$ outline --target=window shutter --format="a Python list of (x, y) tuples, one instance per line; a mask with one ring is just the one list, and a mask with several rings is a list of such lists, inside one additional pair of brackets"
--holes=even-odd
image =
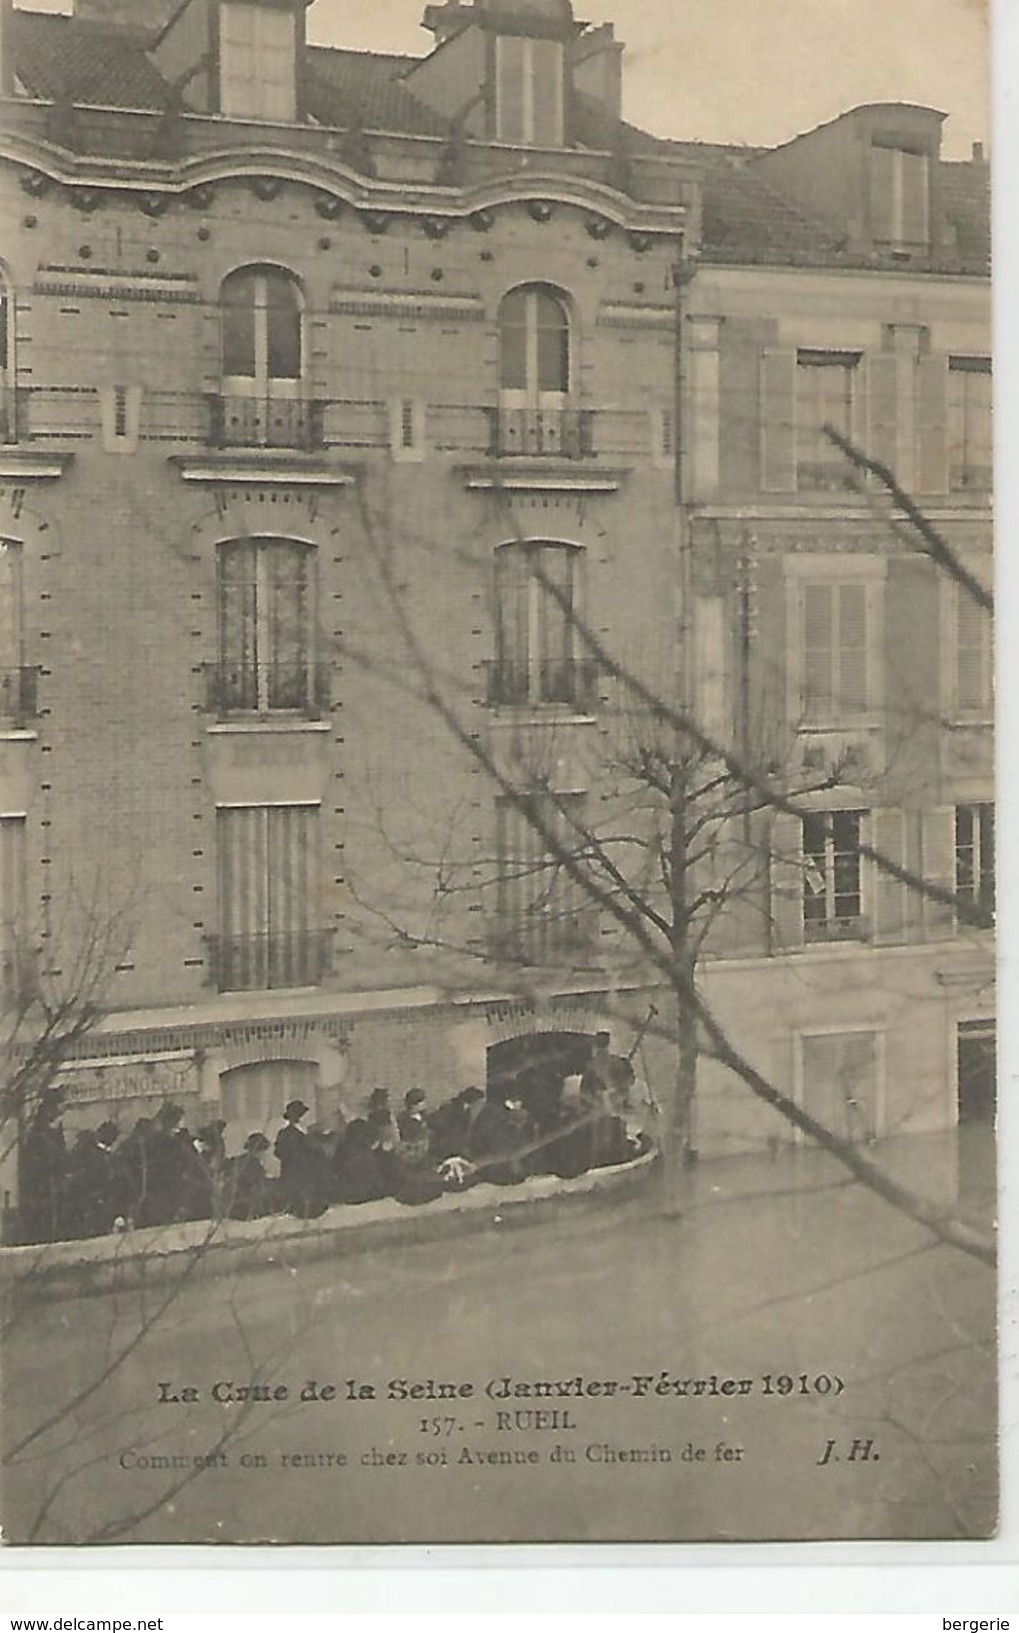
[[(875, 941), (901, 940), (905, 930), (907, 885), (881, 866), (877, 860), (871, 859), (872, 894), (871, 911)], [(873, 812), (871, 824), (871, 844), (878, 855), (899, 866), (905, 866), (905, 820), (903, 811), (894, 809), (878, 809)]]
[[(925, 811), (922, 816), (922, 875), (924, 880), (954, 894), (955, 888), (955, 811), (952, 805)], [(925, 895), (923, 899), (923, 919), (926, 938), (936, 940), (953, 935), (956, 927), (956, 916), (954, 906)]]
[(984, 714), (990, 711), (990, 665), (991, 621), (990, 614), (976, 602), (963, 586), (957, 585), (954, 590), (956, 601), (956, 666), (955, 709), (960, 714)]
[(948, 487), (947, 448), (947, 409), (948, 359), (944, 353), (931, 353), (919, 359), (917, 376), (918, 462), (918, 491), (924, 494), (944, 494)]
[(827, 583), (807, 583), (803, 589), (803, 629), (801, 706), (807, 719), (816, 721), (830, 718), (834, 705), (834, 612), (836, 588)]
[(803, 862), (801, 821), (792, 815), (781, 813), (775, 817), (772, 829), (771, 884), (772, 951), (787, 951), (803, 946)]
[(791, 350), (766, 350), (761, 361), (761, 489), (768, 492), (793, 492), (796, 487), (795, 460), (795, 412), (796, 352)]
[(872, 457), (888, 465), (896, 472), (899, 455), (898, 444), (898, 383), (899, 359), (893, 353), (880, 353), (870, 358), (868, 374), (869, 396), (869, 437), (866, 450)]
[(839, 654), (837, 696), (838, 711), (840, 715), (865, 713), (868, 706), (867, 663), (867, 584), (855, 583), (838, 586), (838, 650)]

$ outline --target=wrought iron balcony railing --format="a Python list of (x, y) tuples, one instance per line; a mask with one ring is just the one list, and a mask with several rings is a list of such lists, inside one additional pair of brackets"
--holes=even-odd
[(304, 398), (280, 398), (232, 393), (211, 393), (208, 398), (210, 412), (209, 441), (212, 448), (269, 448), (313, 452), (324, 447), (324, 401)]
[(491, 424), (491, 456), (496, 457), (556, 457), (568, 459), (593, 457), (593, 411), (571, 408), (528, 409), (499, 407), (488, 410)]
[(20, 667), (9, 669), (0, 669), (0, 725), (19, 726), (38, 716), (38, 680), (40, 672), (39, 667)]
[(271, 990), (316, 986), (321, 984), (329, 972), (331, 961), (332, 930), (310, 930), (284, 934), (265, 933), (245, 936), (209, 936), (208, 941), (210, 978), (220, 992)]
[(490, 706), (526, 707), (530, 706), (565, 705), (586, 713), (593, 712), (598, 702), (598, 666), (594, 661), (565, 659), (530, 662), (512, 659), (497, 659), (487, 665), (487, 697)]
[(205, 705), (207, 712), (221, 717), (236, 714), (296, 714), (308, 719), (318, 719), (328, 712), (331, 699), (331, 668), (326, 662), (310, 662), (296, 654), (293, 659), (266, 664), (224, 662), (209, 663), (203, 666), (206, 685)]

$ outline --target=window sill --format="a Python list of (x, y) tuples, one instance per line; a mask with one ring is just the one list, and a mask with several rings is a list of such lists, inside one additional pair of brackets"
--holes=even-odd
[(255, 718), (231, 720), (219, 720), (206, 726), (207, 733), (219, 735), (250, 734), (329, 733), (333, 729), (331, 720), (313, 719), (293, 716), (289, 717)]
[(595, 725), (598, 718), (594, 712), (577, 710), (566, 704), (547, 704), (543, 705), (527, 704), (487, 705), (494, 726), (501, 725), (516, 728), (525, 725), (547, 726), (551, 724), (560, 725)]
[(38, 731), (32, 728), (0, 724), (0, 742), (29, 742), (38, 740)]

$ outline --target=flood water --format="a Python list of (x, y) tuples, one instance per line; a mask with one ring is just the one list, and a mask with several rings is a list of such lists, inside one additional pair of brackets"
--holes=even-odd
[[(986, 1536), (996, 1521), (994, 1273), (885, 1205), (816, 1151), (791, 1152), (701, 1165), (687, 1176), (679, 1217), (665, 1216), (659, 1187), (537, 1223), (499, 1220), (497, 1192), (483, 1231), (442, 1241), (391, 1246), (358, 1254), (37, 1305), (13, 1315), (6, 1345), (4, 1527), (13, 1542), (691, 1541)], [(964, 1137), (904, 1141), (875, 1154), (898, 1174), (979, 1224), (992, 1219), (993, 1161), (989, 1134), (971, 1129)], [(237, 1400), (250, 1385), (280, 1399)]]

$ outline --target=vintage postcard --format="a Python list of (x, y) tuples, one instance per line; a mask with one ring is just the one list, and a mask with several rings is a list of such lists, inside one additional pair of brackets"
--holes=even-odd
[(0, 1003), (2, 1010), (3, 1535), (12, 1545), (727, 1542), (988, 1539), (998, 1525), (994, 701), (988, 22), (973, 0), (894, 0), (642, 0), (436, 0), (0, 0)]

